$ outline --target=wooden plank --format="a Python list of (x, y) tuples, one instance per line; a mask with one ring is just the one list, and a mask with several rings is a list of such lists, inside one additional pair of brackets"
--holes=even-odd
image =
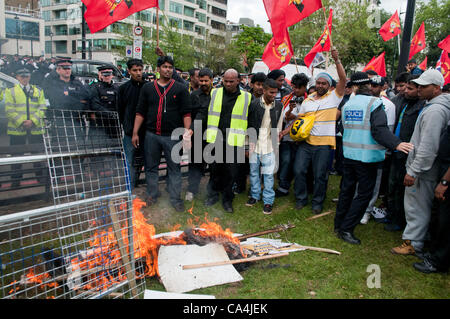
[(192, 269), (217, 266), (232, 264), (235, 264), (247, 262), (253, 262), (267, 259), (271, 259), (286, 256), (290, 254), (288, 253), (281, 253), (279, 254), (269, 255), (261, 257), (254, 257), (246, 258), (231, 260), (215, 262), (198, 264), (187, 265), (183, 265), (182, 269), (184, 270), (188, 269)]

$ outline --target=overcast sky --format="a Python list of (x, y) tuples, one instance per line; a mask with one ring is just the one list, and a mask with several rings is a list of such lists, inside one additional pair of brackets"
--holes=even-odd
[[(254, 21), (255, 25), (259, 24), (267, 33), (271, 33), (270, 25), (267, 21), (267, 15), (263, 4), (263, 0), (228, 0), (228, 5), (227, 20), (238, 23), (240, 18), (249, 18)], [(396, 9), (397, 10), (402, 10), (398, 12), (406, 11), (407, 0), (381, 0), (381, 8), (385, 9), (388, 12), (394, 13)], [(384, 24), (384, 21), (380, 22)]]

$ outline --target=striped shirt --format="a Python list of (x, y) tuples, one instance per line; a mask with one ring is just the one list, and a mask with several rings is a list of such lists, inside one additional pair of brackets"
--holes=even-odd
[(338, 107), (343, 97), (337, 95), (336, 90), (328, 92), (320, 98), (316, 99), (317, 93), (313, 93), (304, 100), (300, 107), (299, 114), (310, 115), (315, 113), (315, 122), (310, 135), (306, 140), (307, 143), (313, 145), (329, 145), (334, 149), (336, 146), (335, 136), (336, 130), (336, 119)]

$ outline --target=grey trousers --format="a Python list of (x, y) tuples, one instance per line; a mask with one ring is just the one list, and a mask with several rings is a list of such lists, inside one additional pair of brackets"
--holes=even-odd
[(380, 188), (382, 179), (383, 169), (381, 168), (380, 167), (377, 171), (376, 183), (375, 186), (372, 197), (366, 210), (366, 213), (370, 213), (372, 212), (379, 195)]
[(434, 190), (438, 182), (421, 179), (419, 176), (412, 187), (405, 187), (404, 203), (405, 215), (407, 224), (402, 236), (402, 240), (410, 240), (414, 249), (419, 251), (423, 249), (425, 237), (427, 233), (431, 215), (431, 211), (434, 195)]

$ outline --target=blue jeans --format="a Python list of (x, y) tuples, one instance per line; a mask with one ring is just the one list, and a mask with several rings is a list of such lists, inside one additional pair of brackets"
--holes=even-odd
[(278, 190), (284, 193), (288, 193), (290, 188), (291, 182), (293, 178), (293, 166), (295, 159), (297, 148), (297, 144), (294, 142), (281, 141), (279, 149), (280, 155), (280, 163), (278, 175), (279, 181), (278, 186)]
[[(263, 155), (258, 154), (253, 152), (250, 157), (250, 196), (256, 200), (260, 200), (262, 192), (262, 197), (264, 204), (268, 204), (273, 205), (275, 196), (275, 193), (273, 189), (274, 180), (275, 157), (274, 152)], [(261, 191), (260, 168), (264, 183), (264, 189), (265, 190)]]
[[(133, 164), (134, 159), (136, 151), (136, 150), (132, 144), (131, 139), (132, 141), (132, 137), (127, 135), (124, 135), (123, 140), (123, 146), (127, 162), (127, 164), (129, 175), (131, 190), (134, 189), (136, 180), (136, 170)], [(142, 143), (142, 141), (139, 142)]]
[(307, 181), (307, 174), (310, 163), (312, 162), (314, 181), (314, 188), (312, 202), (312, 209), (317, 209), (322, 210), (323, 205), (326, 195), (328, 180), (328, 167), (331, 149), (329, 145), (311, 145), (303, 141), (298, 147), (294, 165), (294, 170), (295, 180), (294, 187), (296, 200), (298, 204), (306, 205), (308, 200)]

